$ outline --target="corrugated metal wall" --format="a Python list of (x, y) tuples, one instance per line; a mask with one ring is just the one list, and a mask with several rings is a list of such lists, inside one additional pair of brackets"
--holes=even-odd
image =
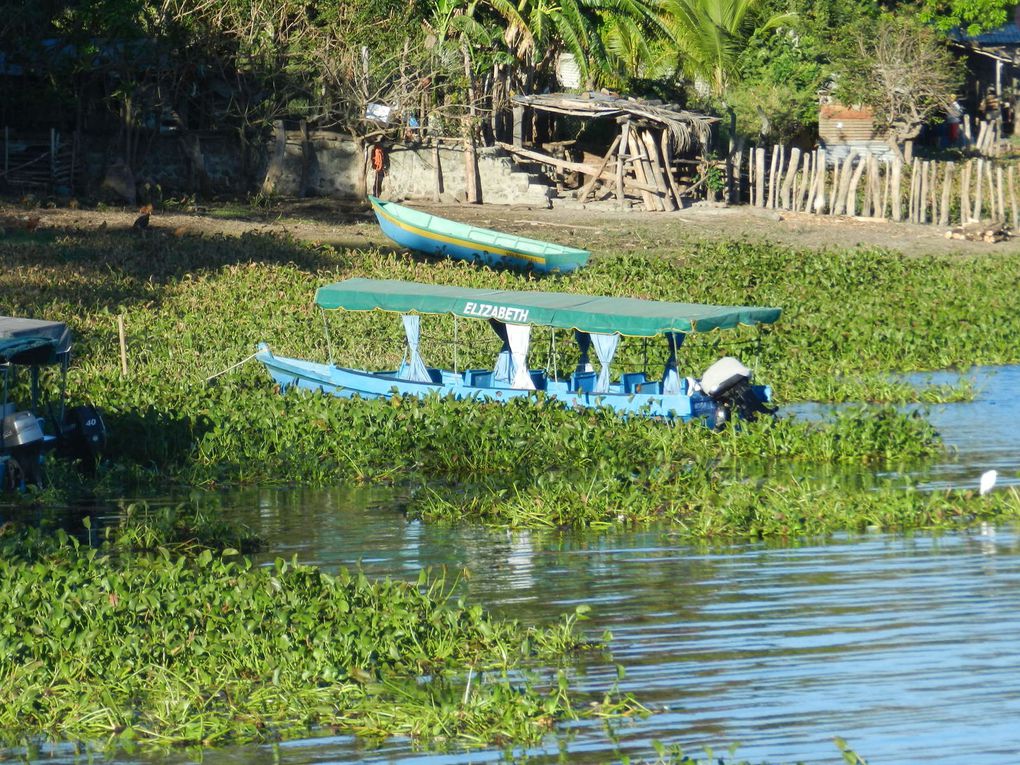
[(819, 118), (819, 144), (826, 150), (828, 159), (845, 159), (852, 150), (867, 152), (882, 160), (888, 161), (894, 157), (893, 152), (884, 139), (884, 135), (876, 130), (871, 111), (864, 109), (856, 109), (837, 104), (825, 104), (820, 107)]

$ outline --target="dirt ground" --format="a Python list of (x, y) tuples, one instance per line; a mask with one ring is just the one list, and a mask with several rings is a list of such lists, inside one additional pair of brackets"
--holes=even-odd
[[(1020, 251), (1020, 238), (994, 244), (946, 239), (946, 229), (937, 226), (887, 222), (868, 219), (699, 204), (674, 213), (652, 213), (636, 210), (620, 211), (613, 202), (582, 205), (554, 200), (552, 209), (490, 205), (437, 205), (430, 202), (410, 201), (406, 204), (452, 219), (592, 250), (593, 255), (626, 252), (661, 253), (675, 248), (677, 244), (719, 239), (743, 239), (811, 249), (881, 246), (911, 255), (1003, 253)], [(248, 210), (241, 206), (199, 208), (193, 212), (153, 212), (148, 227), (176, 233), (238, 235), (249, 231), (283, 233), (304, 241), (327, 243), (343, 247), (388, 246), (392, 245), (381, 233), (369, 208), (329, 199), (283, 200), (267, 210)], [(29, 227), (69, 229), (130, 228), (139, 216), (138, 210), (58, 207), (27, 209), (13, 203), (0, 203), (0, 225), (9, 228)]]

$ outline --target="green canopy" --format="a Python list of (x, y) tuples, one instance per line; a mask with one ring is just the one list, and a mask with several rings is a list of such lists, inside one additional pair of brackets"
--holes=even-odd
[(526, 292), (431, 285), (402, 281), (355, 278), (318, 288), (315, 303), (323, 309), (361, 311), (378, 310), (401, 313), (450, 314), (467, 318), (492, 319), (511, 324), (526, 324), (578, 330), (583, 332), (637, 336), (656, 336), (671, 332), (694, 332), (748, 325), (771, 323), (779, 318), (781, 309), (738, 306), (719, 306), (655, 301), (632, 298), (607, 297), (551, 292)]

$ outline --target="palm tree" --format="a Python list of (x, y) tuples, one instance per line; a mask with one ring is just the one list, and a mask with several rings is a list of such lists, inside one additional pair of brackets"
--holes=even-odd
[(761, 21), (754, 13), (764, 0), (663, 0), (664, 19), (680, 57), (680, 67), (696, 84), (706, 88), (713, 97), (723, 100), (730, 84), (737, 75), (737, 64), (739, 55), (754, 34), (775, 28), (794, 19), (796, 14), (789, 13), (777, 14)]

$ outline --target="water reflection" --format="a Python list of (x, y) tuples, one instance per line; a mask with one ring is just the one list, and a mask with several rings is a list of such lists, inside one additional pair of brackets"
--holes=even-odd
[[(942, 489), (956, 487), (977, 489), (980, 474), (989, 469), (998, 469), (1000, 485), (1020, 485), (1020, 366), (976, 367), (964, 373), (946, 371), (911, 375), (908, 379), (919, 386), (954, 384), (965, 376), (974, 387), (974, 401), (924, 407), (925, 414), (942, 436), (947, 448), (946, 453), (932, 461), (903, 466), (875, 473), (853, 468), (831, 468), (828, 477), (860, 486), (888, 480), (899, 481), (907, 479), (923, 488)], [(789, 416), (811, 419), (825, 418), (832, 409), (830, 405), (802, 404), (785, 407), (784, 412)], [(803, 474), (806, 468), (794, 467)]]

